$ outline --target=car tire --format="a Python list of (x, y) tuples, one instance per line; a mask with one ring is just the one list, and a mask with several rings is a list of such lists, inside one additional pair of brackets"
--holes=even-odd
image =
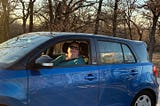
[(135, 96), (135, 97), (132, 102), (131, 106), (156, 106), (155, 99), (154, 101), (154, 97), (150, 92), (146, 91), (142, 91), (144, 92), (141, 92)]

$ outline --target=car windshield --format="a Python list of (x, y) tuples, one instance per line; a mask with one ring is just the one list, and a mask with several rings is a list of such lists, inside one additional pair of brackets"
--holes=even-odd
[(50, 39), (52, 37), (46, 36), (42, 36), (29, 34), (25, 34), (20, 36), (19, 36), (11, 39), (5, 42), (0, 44), (0, 63), (4, 63), (9, 64), (14, 62), (20, 59), (25, 55), (35, 48), (39, 45), (46, 41)]

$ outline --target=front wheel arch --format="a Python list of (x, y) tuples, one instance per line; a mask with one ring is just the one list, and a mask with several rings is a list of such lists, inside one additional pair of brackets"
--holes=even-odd
[(135, 104), (136, 102), (139, 98), (140, 97), (143, 95), (145, 95), (149, 97), (151, 101), (151, 106), (156, 106), (157, 101), (156, 100), (156, 96), (154, 92), (155, 91), (153, 91), (149, 89), (144, 89), (146, 90), (143, 90), (137, 94), (136, 95), (133, 100), (131, 104), (131, 106), (137, 106)]

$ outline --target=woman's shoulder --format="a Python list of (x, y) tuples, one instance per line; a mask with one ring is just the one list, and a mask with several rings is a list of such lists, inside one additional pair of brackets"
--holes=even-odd
[(82, 55), (81, 55), (77, 58), (77, 62), (78, 61), (83, 64), (84, 63), (85, 63), (84, 59)]
[(56, 61), (61, 61), (65, 60), (65, 56), (66, 58), (65, 54), (63, 54), (59, 56), (54, 59), (53, 62)]

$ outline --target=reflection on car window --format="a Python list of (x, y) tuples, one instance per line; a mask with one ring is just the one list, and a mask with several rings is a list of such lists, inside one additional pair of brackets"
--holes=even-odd
[(3, 63), (11, 63), (16, 61), (21, 58), (30, 51), (37, 47), (40, 44), (50, 39), (50, 37), (44, 36), (35, 36), (27, 34), (28, 35), (22, 35), (18, 37), (13, 38), (1, 44), (0, 45), (0, 62)]
[(99, 41), (98, 44), (99, 44), (100, 56), (100, 62), (103, 63), (122, 63), (123, 61), (123, 57), (122, 53), (121, 46), (119, 43), (109, 42)]
[(136, 62), (136, 61), (133, 54), (127, 45), (113, 42), (111, 42), (100, 41), (98, 42), (100, 54), (100, 62), (103, 63), (111, 64), (116, 63), (132, 63)]

